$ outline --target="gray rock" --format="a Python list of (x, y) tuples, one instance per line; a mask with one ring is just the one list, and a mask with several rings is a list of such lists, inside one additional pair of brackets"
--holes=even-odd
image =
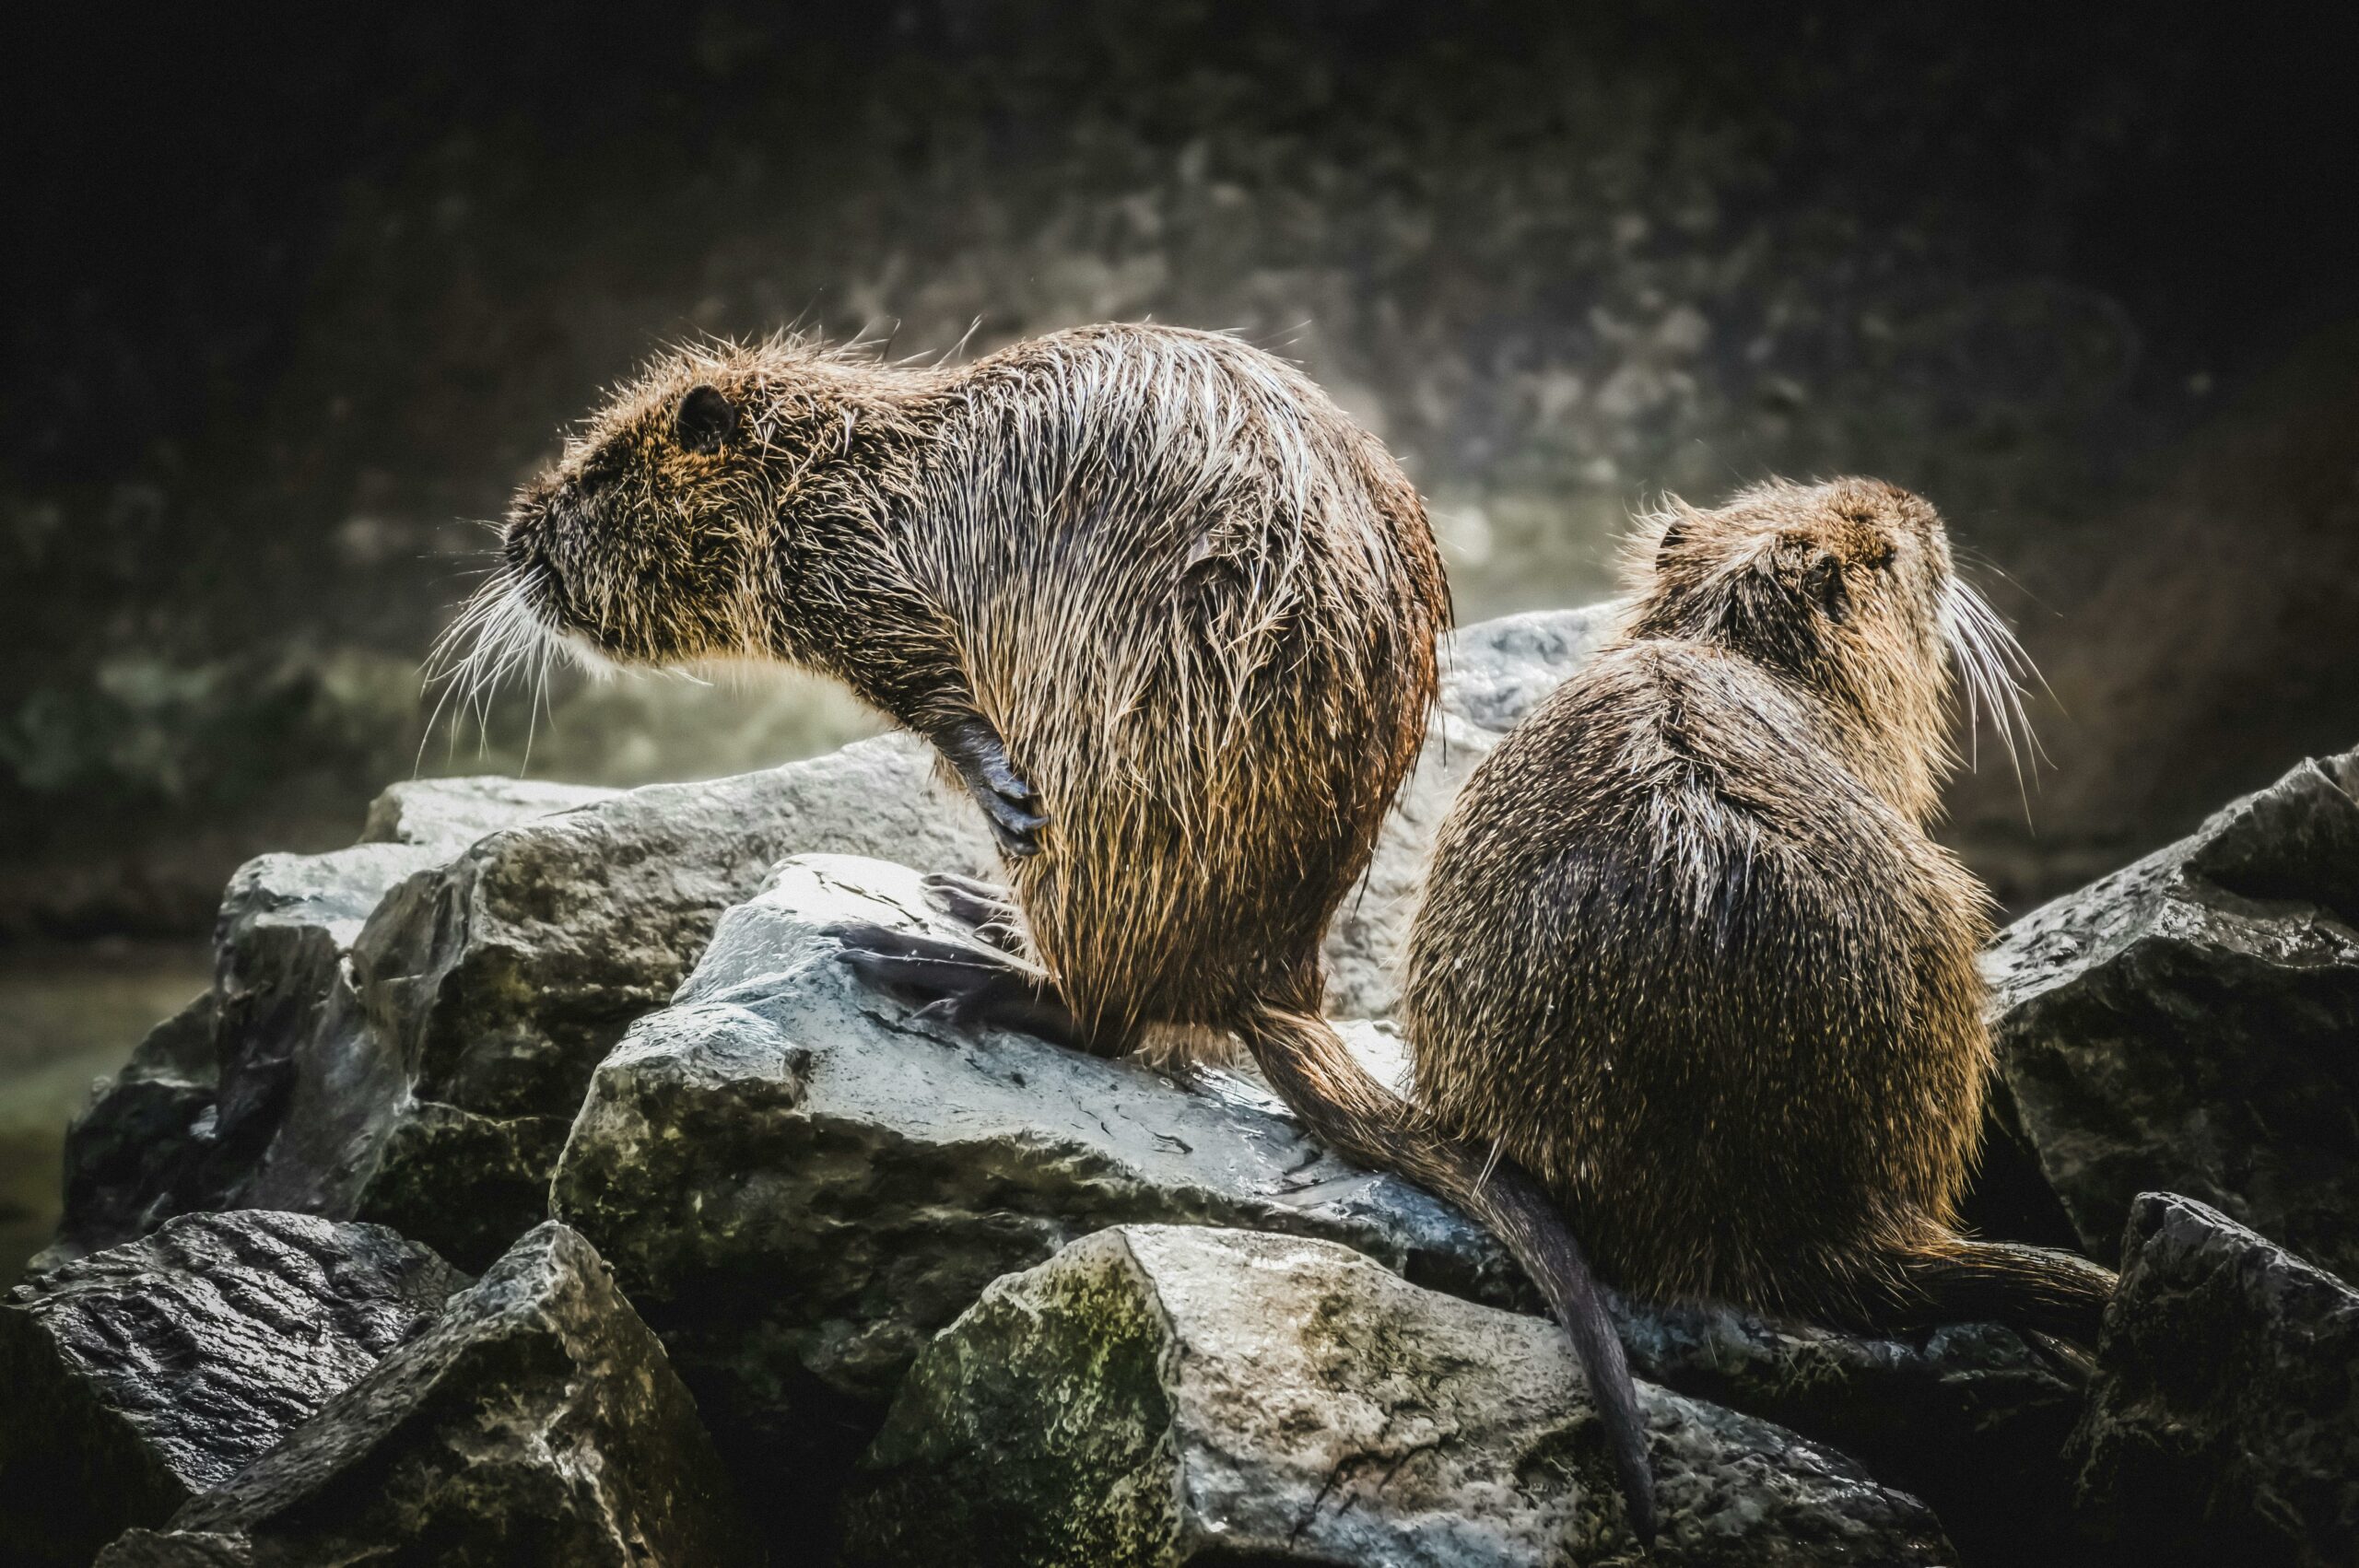
[(322, 855), (264, 855), (240, 869), (226, 892), (216, 929), (217, 981), (209, 993), (153, 1032), (68, 1132), (61, 1243), (42, 1261), (57, 1262), (142, 1235), (169, 1214), (238, 1207), (290, 1210), (350, 1216), (377, 1144), (396, 1117), (405, 1075), (367, 1023), (346, 962), (366, 922), (398, 883), (449, 860), (487, 825), (568, 808), (614, 792), (494, 778), (440, 780), (393, 786), (371, 808), (362, 844)]
[(334, 1223), (310, 1216), (250, 1211), (173, 1219), (147, 1237), (33, 1276), (0, 1309), (0, 1385), (7, 1405), (0, 1425), (0, 1562), (80, 1564), (125, 1526), (161, 1523), (194, 1493), (222, 1482), (427, 1326), (464, 1280), (431, 1253), (376, 1226)]
[(346, 1564), (479, 1564), (488, 1568), (632, 1568), (648, 1563), (729, 1565), (754, 1560), (750, 1540), (689, 1397), (588, 1244), (562, 1226), (546, 1223), (523, 1238), (474, 1286), (455, 1296), (431, 1328), (383, 1361), (264, 1456), (182, 1508), (171, 1522), (175, 1536), (229, 1538), (244, 1547), (179, 1539), (180, 1557), (128, 1555), (164, 1550), (153, 1541), (125, 1542), (117, 1562), (250, 1562), (259, 1568), (326, 1568)]
[(544, 1215), (548, 1171), (593, 1070), (635, 1018), (666, 1001), (702, 950), (722, 910), (753, 895), (778, 859), (797, 852), (889, 853), (930, 868), (986, 874), (996, 862), (980, 816), (962, 794), (935, 778), (930, 751), (911, 736), (895, 735), (861, 742), (817, 759), (704, 784), (652, 786), (488, 835), (395, 890), (358, 941), (352, 965), (374, 1035), (403, 1066), (410, 1089), (402, 1129), (384, 1143), (357, 1211), (428, 1240), (464, 1263), (480, 1263)]
[(1862, 1462), (1878, 1480), (1920, 1498), (1936, 1512), (1968, 1562), (2080, 1568), (2086, 1550), (2073, 1515), (2071, 1473), (2060, 1455), (2084, 1401), (2083, 1375), (1995, 1323), (1944, 1325), (1888, 1338), (1867, 1338), (1801, 1324), (1771, 1322), (1727, 1308), (1654, 1305), (1617, 1313), (1635, 1374), (1689, 1396), (1775, 1422)]
[(2359, 1126), (2349, 1113), (2359, 1091), (2359, 752), (2299, 766), (2273, 787), (2229, 805), (2192, 836), (2014, 923), (1987, 957), (2002, 1077), (2014, 1117), (2087, 1249), (2109, 1257), (2136, 1193), (2155, 1188), (2185, 1192), (2345, 1274), (2359, 1270)]
[(2359, 1559), (2359, 1292), (2201, 1203), (2169, 1193), (2146, 1193), (2131, 1206), (2119, 1290), (2107, 1313), (2087, 1413), (2072, 1442), (2083, 1502), (2128, 1562), (2344, 1565)]
[[(813, 1509), (862, 1433), (873, 1430), (917, 1351), (1001, 1275), (1035, 1265), (1089, 1231), (1139, 1220), (1207, 1223), (1335, 1239), (1445, 1292), (1531, 1310), (1530, 1289), (1490, 1238), (1458, 1213), (1396, 1180), (1358, 1172), (1320, 1153), (1256, 1082), (1217, 1071), (1182, 1084), (1139, 1065), (1079, 1056), (1022, 1034), (954, 1029), (859, 986), (820, 929), (850, 919), (941, 931), (912, 871), (872, 861), (813, 856), (786, 862), (763, 895), (729, 913), (675, 1004), (641, 1020), (597, 1072), (553, 1184), (556, 1211), (597, 1242), (695, 1389), (724, 1449), (749, 1477), (788, 1465), (808, 1490), (769, 1499), (782, 1508)], [(2054, 1533), (2065, 1497), (2054, 1460), (2078, 1405), (2075, 1386), (2011, 1332), (1984, 1326), (1873, 1341), (1698, 1310), (1632, 1314), (1625, 1329), (1643, 1375), (1844, 1443), (1881, 1475), (1978, 1508), (2005, 1497), (1991, 1527), (2018, 1543)], [(1347, 1036), (1379, 1075), (1398, 1075), (1398, 1047), (1379, 1025), (1345, 1024)]]
[(1334, 1236), (1427, 1281), (1509, 1300), (1521, 1281), (1501, 1252), (1452, 1211), (1402, 1182), (1350, 1168), (1310, 1143), (1269, 1094), (1245, 1079), (1209, 1071), (1193, 1093), (1136, 1062), (1102, 1060), (1015, 1032), (958, 1030), (860, 984), (820, 928), (851, 919), (952, 934), (925, 902), (918, 872), (875, 860), (808, 855), (784, 862), (769, 890), (724, 916), (705, 957), (674, 1005), (641, 1021), (598, 1070), (553, 1182), (554, 1212), (595, 1241), (680, 1364), (725, 1441), (771, 1465), (794, 1453), (824, 1469), (846, 1430), (872, 1429), (917, 1350), (1000, 1275), (1042, 1261), (1069, 1241), (1108, 1224), (1147, 1218), (1219, 1223)]
[(162, 1532), (138, 1528), (128, 1531), (100, 1554), (92, 1568), (250, 1568), (254, 1562), (250, 1544), (242, 1538), (205, 1533)]
[[(1121, 1226), (1075, 1243), (1045, 1264), (998, 1281), (923, 1353), (867, 1457), (847, 1507), (846, 1560), (854, 1564), (1005, 1564), (1349, 1563), (1375, 1568), (1499, 1568), (1639, 1560), (1571, 1352), (1551, 1325), (1417, 1289), (1340, 1246), (1313, 1240), (1182, 1227)], [(1914, 1498), (1879, 1487), (1850, 1461), (1773, 1425), (1640, 1385), (1663, 1526), (1650, 1561), (1669, 1564), (1932, 1563), (1954, 1561), (1937, 1521)]]

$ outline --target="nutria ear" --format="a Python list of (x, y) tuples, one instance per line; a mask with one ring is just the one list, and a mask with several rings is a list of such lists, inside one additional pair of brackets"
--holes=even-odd
[(1802, 588), (1807, 598), (1817, 603), (1832, 623), (1841, 625), (1850, 614), (1851, 603), (1839, 561), (1832, 553), (1821, 550), (1802, 572)]
[(675, 437), (681, 446), (689, 451), (707, 453), (717, 451), (734, 432), (737, 423), (737, 411), (726, 396), (711, 384), (698, 384), (684, 394), (676, 410), (675, 421)]

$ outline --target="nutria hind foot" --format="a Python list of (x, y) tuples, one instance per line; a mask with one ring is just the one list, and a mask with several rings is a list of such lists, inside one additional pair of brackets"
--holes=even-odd
[(865, 982), (903, 994), (925, 999), (916, 1016), (939, 1018), (957, 1028), (979, 1024), (1019, 1029), (1069, 1048), (1086, 1049), (1085, 1031), (1047, 978), (1002, 950), (857, 921), (829, 928), (826, 932), (841, 942), (843, 961)]
[(1914, 1327), (1929, 1322), (1996, 1321), (2025, 1333), (2053, 1337), (2093, 1350), (2118, 1278), (2113, 1270), (2067, 1251), (2022, 1244), (1953, 1237), (1905, 1265), (1909, 1299), (1886, 1305), (1884, 1326)]
[(1019, 918), (1011, 894), (1004, 888), (984, 881), (951, 872), (936, 872), (924, 875), (921, 883), (930, 905), (940, 914), (970, 929), (978, 938), (1004, 953), (1020, 957), (1025, 954)]
[(950, 723), (932, 737), (937, 749), (957, 773), (981, 809), (1002, 850), (1015, 857), (1027, 858), (1040, 852), (1039, 832), (1049, 822), (1036, 790), (1015, 768), (1000, 733), (988, 720), (978, 716)]

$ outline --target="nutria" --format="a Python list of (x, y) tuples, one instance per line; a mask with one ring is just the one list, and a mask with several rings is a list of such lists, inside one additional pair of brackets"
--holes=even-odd
[(1419, 1096), (1442, 1129), (1519, 1160), (1559, 1202), (1602, 1275), (1645, 1297), (1717, 1301), (1868, 1329), (1977, 1316), (2091, 1343), (2113, 1276), (2077, 1257), (1961, 1237), (1956, 1225), (1992, 1062), (1977, 957), (1991, 930), (1988, 894), (1927, 832), (1950, 769), (1953, 672), (2018, 723), (2013, 638), (1953, 568), (1942, 522), (1926, 501), (1884, 483), (1845, 478), (1825, 485), (1764, 484), (1708, 512), (1672, 500), (1634, 540), (1632, 597), (1622, 636), (1534, 710), (1478, 768), (1445, 821), (1408, 949), (1404, 1014)]
[(1530, 1179), (1434, 1132), (1354, 1061), (1320, 1014), (1322, 931), (1369, 857), (1381, 819), (1418, 751), (1437, 690), (1436, 639), (1449, 620), (1448, 586), (1420, 497), (1387, 452), (1292, 367), (1229, 337), (1153, 326), (1101, 326), (1039, 337), (957, 368), (899, 366), (792, 339), (684, 350), (624, 388), (511, 509), (499, 571), (462, 626), (491, 670), (553, 636), (603, 660), (658, 665), (721, 656), (780, 661), (830, 675), (929, 741), (982, 807), (1002, 848), (1014, 911), (1001, 918), (992, 891), (945, 881), (940, 895), (980, 927), (972, 943), (859, 927), (840, 931), (854, 967), (959, 1018), (1014, 1024), (1107, 1055), (1133, 1049), (1152, 1033), (1240, 1037), (1277, 1093), (1330, 1147), (1452, 1198), (1491, 1226), (1533, 1275), (1577, 1344), (1640, 1535), (1653, 1521), (1633, 1387), (1612, 1328), (1564, 1224)]

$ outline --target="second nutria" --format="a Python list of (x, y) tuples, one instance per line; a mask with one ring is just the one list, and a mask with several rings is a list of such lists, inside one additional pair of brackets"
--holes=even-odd
[(1672, 500), (1633, 541), (1634, 595), (1624, 635), (1526, 718), (1474, 774), (1442, 827), (1408, 950), (1404, 1015), (1419, 1095), (1442, 1128), (1519, 1160), (1561, 1203), (1602, 1275), (1646, 1297), (1705, 1299), (1872, 1328), (1942, 1316), (1991, 1317), (2092, 1342), (2112, 1274), (2073, 1256), (1961, 1237), (1955, 1211), (1976, 1148), (1991, 1057), (1977, 958), (1990, 932), (1989, 895), (1926, 831), (1954, 755), (1949, 738), (1954, 665), (1980, 696), (2011, 707), (2013, 640), (1954, 570), (1942, 524), (1930, 504), (1889, 484), (1846, 478), (1821, 486), (1767, 483), (1706, 512)]
[(1637, 1533), (1653, 1531), (1641, 1431), (1623, 1352), (1564, 1222), (1523, 1173), (1435, 1132), (1356, 1063), (1321, 1016), (1320, 939), (1419, 749), (1437, 691), (1436, 638), (1449, 620), (1448, 587), (1421, 499), (1388, 453), (1292, 367), (1229, 337), (1168, 328), (1108, 325), (1038, 337), (958, 368), (893, 365), (792, 340), (676, 353), (623, 390), (512, 506), (499, 572), (462, 623), (489, 669), (557, 637), (607, 660), (658, 664), (728, 656), (782, 661), (831, 675), (930, 741), (983, 808), (1003, 849), (1013, 908), (999, 910), (990, 889), (945, 880), (937, 891), (985, 940), (957, 942), (866, 927), (843, 930), (847, 958), (870, 977), (927, 997), (951, 1015), (1014, 1024), (1106, 1054), (1130, 1050), (1158, 1026), (1235, 1034), (1313, 1135), (1354, 1159), (1403, 1175), (1467, 1208), (1500, 1235), (1549, 1297), (1587, 1369)]

